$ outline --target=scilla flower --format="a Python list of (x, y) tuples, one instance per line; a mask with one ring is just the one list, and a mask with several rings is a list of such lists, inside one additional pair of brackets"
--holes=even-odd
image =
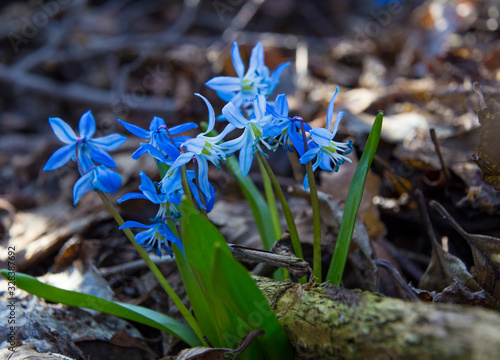
[(200, 134), (195, 138), (191, 138), (185, 141), (181, 146), (182, 153), (177, 158), (167, 173), (167, 177), (172, 176), (173, 172), (181, 166), (186, 164), (193, 159), (196, 160), (198, 172), (197, 175), (198, 186), (206, 199), (210, 199), (212, 194), (211, 190), (211, 186), (208, 179), (208, 162), (211, 162), (220, 172), (220, 161), (225, 161), (227, 148), (217, 145), (229, 131), (233, 131), (234, 127), (228, 125), (222, 133), (214, 137), (206, 136), (213, 130), (215, 123), (215, 116), (214, 109), (206, 98), (199, 94), (194, 94), (204, 100), (207, 106), (209, 113), (209, 121), (208, 126), (205, 132)]
[(43, 169), (43, 171), (54, 170), (62, 166), (71, 159), (79, 163), (93, 161), (114, 168), (118, 167), (107, 151), (114, 150), (121, 146), (126, 140), (125, 135), (116, 134), (112, 134), (96, 139), (90, 138), (95, 134), (96, 128), (95, 120), (90, 110), (82, 115), (79, 122), (79, 128), (80, 136), (78, 137), (69, 125), (61, 119), (56, 117), (49, 118), (49, 122), (55, 134), (62, 142), (67, 144), (56, 151), (49, 159)]
[(238, 138), (228, 141), (223, 144), (228, 150), (228, 153), (233, 153), (239, 150), (239, 159), (240, 169), (243, 176), (247, 175), (250, 169), (253, 159), (254, 152), (258, 151), (262, 152), (260, 145), (263, 144), (268, 148), (272, 148), (265, 140), (263, 136), (263, 127), (272, 120), (272, 116), (266, 113), (266, 98), (262, 95), (257, 95), (253, 102), (254, 113), (250, 119), (246, 119), (233, 103), (229, 103), (222, 109), (222, 113), (232, 126), (244, 130), (242, 134)]
[(178, 147), (190, 137), (182, 136), (174, 136), (197, 127), (197, 125), (191, 122), (167, 128), (164, 119), (155, 116), (152, 120), (149, 127), (149, 131), (143, 129), (133, 124), (131, 124), (119, 119), (118, 120), (129, 132), (143, 139), (150, 139), (149, 143), (151, 147), (142, 146), (132, 154), (132, 159), (137, 159), (145, 153), (151, 153), (152, 147), (162, 152), (164, 155), (174, 159), (179, 155)]
[(119, 229), (134, 228), (132, 227), (147, 229), (135, 235), (135, 239), (138, 244), (155, 252), (158, 256), (162, 256), (162, 250), (164, 250), (172, 257), (174, 257), (168, 245), (168, 242), (175, 244), (181, 251), (184, 254), (183, 244), (180, 240), (170, 229), (164, 218), (156, 218), (151, 220), (152, 224), (147, 225), (134, 221), (126, 221)]
[(280, 79), (281, 73), (291, 64), (289, 62), (279, 65), (271, 75), (264, 63), (264, 52), (263, 45), (259, 42), (253, 49), (250, 57), (249, 68), (245, 74), (245, 68), (239, 50), (238, 44), (234, 41), (231, 53), (233, 64), (237, 77), (222, 76), (216, 77), (208, 81), (205, 85), (216, 91), (219, 97), (225, 101), (233, 103), (238, 108), (242, 105), (245, 100), (252, 100), (258, 94), (262, 94), (267, 98), (274, 90)]
[[(352, 151), (352, 142), (350, 139), (348, 143), (343, 143), (332, 141), (337, 132), (339, 124), (344, 114), (342, 111), (338, 113), (336, 122), (332, 132), (330, 131), (334, 108), (334, 102), (338, 91), (338, 87), (329, 104), (327, 111), (327, 123), (326, 128), (315, 128), (310, 131), (311, 140), (308, 143), (309, 149), (300, 159), (300, 164), (305, 164), (316, 158), (315, 162), (313, 164), (313, 172), (319, 167), (324, 170), (331, 171), (333, 170), (331, 162), (333, 163), (335, 171), (338, 171), (340, 165), (346, 161), (351, 162), (349, 158), (345, 156)], [(304, 187), (306, 190), (309, 186), (307, 175), (304, 180)]]
[(106, 193), (115, 193), (121, 185), (122, 181), (121, 175), (103, 165), (94, 166), (88, 169), (74, 185), (73, 190), (73, 205), (76, 205), (83, 194), (92, 190), (95, 191), (102, 191)]
[[(295, 148), (301, 157), (304, 153), (304, 144), (301, 132), (301, 123), (303, 119), (299, 117), (295, 117), (291, 118), (288, 116), (289, 110), (288, 102), (284, 94), (280, 94), (276, 98), (274, 105), (267, 104), (267, 110), (272, 116), (272, 121), (265, 125), (263, 129), (263, 134), (265, 138), (281, 144), (285, 150), (292, 151), (291, 144)], [(305, 131), (310, 131), (311, 129), (310, 125), (303, 123)]]

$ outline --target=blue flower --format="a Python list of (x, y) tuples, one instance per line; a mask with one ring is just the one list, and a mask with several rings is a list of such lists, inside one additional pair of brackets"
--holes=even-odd
[[(338, 171), (340, 166), (346, 161), (351, 162), (349, 158), (345, 156), (352, 151), (352, 139), (347, 143), (342, 143), (333, 141), (333, 138), (336, 134), (341, 120), (344, 114), (342, 111), (338, 113), (336, 122), (332, 132), (330, 130), (334, 108), (334, 102), (338, 91), (338, 87), (329, 104), (327, 112), (327, 123), (326, 128), (315, 128), (310, 131), (311, 139), (308, 143), (309, 149), (300, 159), (300, 164), (305, 164), (313, 160), (316, 156), (316, 160), (313, 164), (313, 172), (319, 167), (324, 170), (331, 171), (333, 170), (331, 163), (335, 166), (334, 170)], [(307, 175), (304, 180), (304, 187), (306, 190), (309, 186)]]
[(153, 224), (147, 225), (134, 221), (126, 221), (119, 229), (133, 228), (131, 227), (146, 229), (145, 231), (140, 232), (135, 235), (135, 239), (137, 243), (145, 248), (149, 248), (149, 251), (154, 251), (158, 256), (162, 256), (162, 249), (164, 250), (172, 257), (174, 257), (168, 245), (168, 241), (176, 245), (184, 255), (184, 250), (183, 245), (179, 238), (171, 231), (166, 221), (161, 218), (150, 219)]
[(239, 159), (240, 169), (243, 176), (247, 175), (250, 169), (253, 159), (254, 152), (258, 151), (262, 152), (260, 144), (265, 145), (268, 149), (273, 148), (264, 140), (263, 133), (263, 127), (272, 120), (272, 116), (266, 113), (266, 101), (264, 95), (257, 95), (253, 102), (254, 113), (250, 119), (245, 118), (233, 103), (229, 103), (222, 109), (222, 113), (232, 126), (236, 128), (243, 129), (243, 133), (238, 138), (228, 141), (222, 144), (228, 149), (226, 153), (233, 153), (239, 150)]
[[(269, 141), (271, 137), (273, 141), (282, 144), (285, 150), (292, 151), (291, 144), (295, 148), (301, 157), (305, 153), (301, 126), (302, 118), (296, 117), (291, 118), (288, 116), (289, 110), (289, 106), (285, 94), (281, 94), (276, 97), (274, 105), (267, 104), (267, 110), (272, 116), (272, 121), (265, 125), (263, 129), (263, 136)], [(305, 131), (310, 131), (311, 129), (310, 125), (304, 123), (304, 127)]]
[(74, 197), (73, 205), (76, 205), (82, 195), (91, 190), (98, 191), (102, 191), (106, 193), (115, 193), (121, 185), (122, 181), (121, 175), (103, 165), (90, 167), (75, 183), (73, 189), (73, 199)]
[(178, 147), (190, 137), (177, 136), (173, 136), (192, 129), (197, 128), (197, 125), (191, 122), (167, 128), (164, 119), (158, 117), (154, 117), (151, 122), (149, 127), (149, 131), (143, 129), (133, 124), (131, 124), (119, 119), (118, 120), (129, 132), (143, 139), (150, 139), (150, 147), (142, 146), (132, 154), (132, 159), (137, 159), (145, 153), (149, 153), (154, 157), (158, 154), (153, 154), (151, 149), (154, 148), (161, 152), (163, 155), (174, 159), (178, 157), (179, 153)]
[(142, 170), (140, 173), (141, 180), (141, 184), (139, 187), (140, 193), (129, 193), (122, 196), (117, 202), (120, 203), (132, 199), (145, 199), (155, 204), (159, 204), (160, 208), (157, 214), (157, 217), (162, 217), (170, 215), (178, 218), (180, 214), (175, 205), (180, 205), (182, 193), (172, 191), (166, 192), (161, 192), (158, 194), (157, 188), (153, 182)]
[(79, 164), (88, 163), (92, 161), (114, 168), (118, 167), (107, 151), (114, 150), (121, 146), (126, 140), (125, 135), (116, 134), (112, 134), (96, 139), (91, 138), (94, 134), (96, 130), (95, 120), (90, 110), (82, 115), (79, 122), (79, 128), (80, 136), (78, 137), (68, 124), (61, 119), (56, 117), (49, 118), (49, 122), (56, 136), (66, 145), (58, 149), (49, 159), (43, 169), (43, 171), (53, 170), (62, 166), (71, 159)]
[(234, 41), (231, 53), (233, 64), (237, 77), (222, 76), (216, 77), (208, 81), (205, 85), (216, 91), (219, 97), (225, 101), (233, 103), (238, 108), (242, 105), (245, 100), (252, 100), (258, 94), (262, 94), (267, 98), (274, 90), (280, 79), (281, 73), (291, 64), (289, 62), (279, 65), (271, 75), (264, 63), (264, 51), (263, 46), (259, 41), (253, 49), (250, 57), (249, 68), (245, 74), (245, 68), (239, 50), (238, 44)]
[(178, 156), (165, 176), (170, 177), (176, 169), (186, 164), (194, 158), (196, 160), (198, 168), (197, 179), (197, 183), (201, 191), (206, 199), (210, 199), (212, 194), (211, 187), (208, 178), (208, 162), (211, 162), (221, 172), (220, 161), (225, 161), (227, 148), (216, 144), (224, 138), (226, 134), (234, 129), (233, 125), (228, 125), (221, 134), (211, 137), (206, 135), (213, 130), (215, 123), (215, 113), (213, 108), (208, 100), (200, 94), (194, 94), (204, 100), (207, 106), (209, 113), (209, 121), (208, 126), (205, 132), (200, 134), (195, 138), (190, 138), (183, 143), (180, 148), (184, 151)]

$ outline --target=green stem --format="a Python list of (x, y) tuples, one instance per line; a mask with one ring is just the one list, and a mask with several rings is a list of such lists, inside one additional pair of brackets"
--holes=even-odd
[[(123, 231), (147, 265), (159, 282), (161, 286), (172, 300), (200, 340), (206, 347), (207, 345), (203, 337), (203, 334), (199, 325), (194, 317), (187, 308), (161, 273), (156, 264), (152, 261), (147, 253), (142, 246), (137, 243), (133, 234), (130, 229), (123, 229)], [(113, 205), (102, 191), (96, 191), (120, 227), (125, 222), (121, 216)]]
[[(322, 281), (322, 272), (321, 249), (321, 221), (320, 217), (318, 193), (313, 170), (312, 163), (308, 162), (306, 166), (311, 201), (311, 205), (313, 213), (313, 227), (314, 231), (313, 240), (313, 271), (316, 282), (321, 283)], [(300, 121), (304, 146), (304, 151), (307, 152), (308, 148), (307, 139), (303, 120)]]
[[(292, 213), (287, 203), (283, 192), (266, 158), (260, 153), (257, 154), (263, 165), (268, 174), (275, 191), (281, 203), (287, 224), (291, 239), (294, 252), (296, 257), (303, 259), (303, 255), (298, 233), (293, 217)], [(300, 279), (301, 282), (305, 282), (305, 277)]]
[[(264, 166), (260, 157), (258, 157), (259, 166), (263, 182), (265, 193), (271, 216), (271, 219), (276, 240), (282, 238), (282, 233), (277, 206), (275, 200), (274, 193), (271, 181), (267, 172)], [(264, 250), (270, 250), (269, 248)]]

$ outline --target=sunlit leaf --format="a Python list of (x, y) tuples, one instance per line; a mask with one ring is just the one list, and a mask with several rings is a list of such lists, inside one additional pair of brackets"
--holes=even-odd
[[(189, 326), (180, 322), (161, 313), (140, 306), (118, 302), (109, 301), (92, 295), (61, 289), (41, 282), (32, 276), (21, 273), (15, 273), (15, 283), (17, 287), (39, 297), (49, 301), (77, 307), (90, 309), (113, 315), (147, 325), (160, 330), (171, 334), (179, 338), (192, 346), (196, 346), (201, 344), (196, 335)], [(9, 278), (9, 271), (3, 268), (0, 272), (4, 277)]]

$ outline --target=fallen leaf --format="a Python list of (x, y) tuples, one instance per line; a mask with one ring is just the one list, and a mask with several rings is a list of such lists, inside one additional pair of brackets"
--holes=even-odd
[(482, 110), (479, 111), (478, 115), (481, 126), (480, 141), (475, 153), (474, 154), (474, 161), (478, 164), (482, 171), (485, 182), (494, 187), (495, 189), (500, 191), (500, 143), (498, 139), (500, 135), (500, 114), (492, 112), (487, 108), (481, 91), (477, 83), (474, 84), (474, 89), (479, 98), (480, 98)]
[[(247, 332), (243, 338), (240, 341), (237, 349), (214, 348), (202, 347), (196, 347), (184, 350), (179, 353), (177, 360), (188, 360), (192, 359), (203, 360), (215, 360), (236, 359), (237, 355), (243, 352), (255, 339), (257, 337), (264, 334), (264, 330), (259, 329)], [(234, 355), (232, 358), (225, 355), (230, 354)]]
[(474, 266), (471, 270), (472, 274), (479, 285), (485, 289), (489, 293), (498, 301), (500, 301), (500, 239), (493, 237), (484, 235), (470, 234), (465, 231), (447, 211), (442, 205), (435, 201), (431, 201), (430, 206), (434, 208), (468, 243), (472, 252), (474, 262)]

